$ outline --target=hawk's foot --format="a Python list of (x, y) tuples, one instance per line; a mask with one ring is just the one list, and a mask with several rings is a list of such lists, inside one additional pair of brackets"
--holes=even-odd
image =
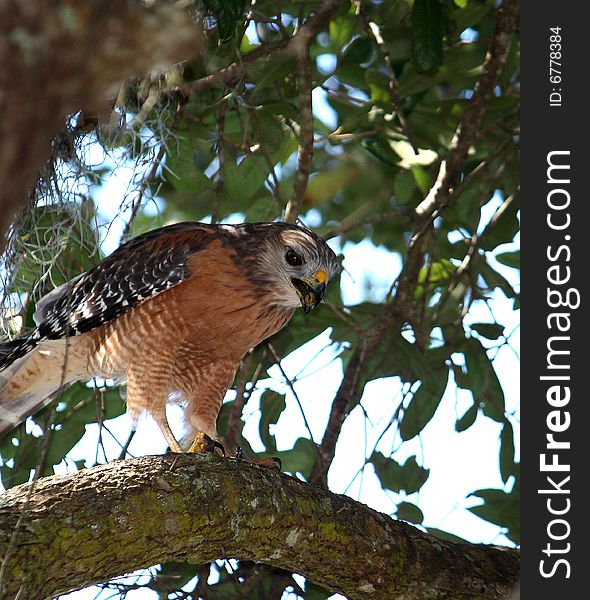
[(210, 436), (200, 431), (196, 436), (192, 444), (188, 450), (188, 453), (213, 453), (217, 447), (223, 456), (225, 456), (225, 450), (222, 444), (216, 440), (213, 440)]
[(239, 446), (236, 447), (234, 458), (241, 460), (246, 460), (255, 464), (266, 467), (271, 468), (275, 468), (282, 472), (282, 463), (279, 457), (275, 457), (265, 458), (245, 459), (243, 453), (242, 448)]

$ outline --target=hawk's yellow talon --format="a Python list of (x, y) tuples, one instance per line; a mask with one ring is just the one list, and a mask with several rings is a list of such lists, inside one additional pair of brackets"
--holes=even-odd
[(222, 444), (216, 440), (214, 440), (209, 436), (202, 432), (201, 432), (196, 435), (194, 440), (192, 444), (188, 450), (188, 453), (213, 453), (216, 448), (219, 449), (222, 455), (225, 456), (225, 450)]

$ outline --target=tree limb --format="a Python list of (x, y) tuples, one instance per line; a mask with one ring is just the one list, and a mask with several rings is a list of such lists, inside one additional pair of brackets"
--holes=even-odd
[[(6, 589), (0, 592), (1, 597), (45, 598), (164, 561), (203, 563), (226, 558), (254, 560), (303, 574), (308, 579), (351, 598), (458, 599), (507, 598), (520, 570), (518, 552), (508, 548), (447, 542), (427, 535), (406, 523), (394, 520), (344, 496), (336, 495), (278, 472), (246, 462), (205, 455), (164, 455), (114, 462), (67, 475), (40, 479), (30, 497), (24, 526), (14, 552), (7, 565)], [(0, 554), (3, 554), (30, 487), (26, 484), (11, 489), (0, 498)]]
[(313, 153), (313, 123), (312, 100), (312, 71), (308, 45), (299, 45), (297, 60), (297, 70), (300, 88), (299, 95), (299, 124), (298, 165), (294, 178), (293, 191), (285, 209), (284, 222), (295, 223), (298, 217), (302, 207), (312, 165)]
[(300, 125), (298, 151), (298, 166), (295, 174), (292, 194), (285, 209), (284, 221), (292, 223), (296, 222), (302, 207), (312, 165), (313, 150), (312, 68), (309, 47), (313, 38), (327, 23), (329, 19), (339, 6), (340, 0), (330, 0), (324, 2), (309, 18), (296, 33), (288, 46), (295, 52), (297, 60), (297, 72), (300, 86), (299, 99), (299, 121)]

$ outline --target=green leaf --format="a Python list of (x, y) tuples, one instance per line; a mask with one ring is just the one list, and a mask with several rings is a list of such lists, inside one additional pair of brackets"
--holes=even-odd
[(246, 6), (246, 0), (203, 0), (208, 9), (215, 15), (217, 21), (217, 25), (220, 41), (224, 43), (229, 41), (234, 37), (237, 30), (237, 25), (241, 23), (243, 14)]
[(473, 425), (476, 419), (479, 406), (474, 402), (471, 407), (467, 410), (461, 418), (456, 421), (455, 425), (455, 429), (458, 433), (464, 431)]
[(406, 521), (416, 524), (420, 524), (424, 521), (424, 516), (420, 508), (414, 504), (410, 502), (405, 501), (400, 503), (397, 507), (397, 518)]
[(439, 261), (432, 263), (421, 271), (418, 278), (419, 283), (424, 282), (427, 278), (430, 283), (441, 284), (447, 283), (457, 269), (450, 260), (444, 258)]
[(417, 73), (431, 74), (436, 71), (443, 61), (443, 47), (444, 21), (442, 7), (439, 0), (415, 0), (410, 19), (411, 24), (412, 56)]
[(393, 187), (396, 199), (399, 204), (408, 204), (416, 192), (416, 182), (414, 177), (412, 171), (403, 169), (395, 177)]
[(331, 20), (329, 24), (329, 33), (333, 47), (337, 50), (344, 46), (351, 38), (355, 29), (358, 25), (358, 19), (354, 18), (352, 14), (345, 14)]
[(402, 466), (393, 458), (384, 456), (381, 452), (375, 451), (371, 456), (369, 461), (373, 466), (383, 488), (391, 490), (398, 493), (403, 489), (409, 495), (419, 490), (429, 477), (429, 470), (422, 467), (417, 464), (415, 456), (410, 456)]
[(497, 288), (501, 289), (504, 295), (508, 298), (514, 298), (516, 294), (513, 288), (506, 278), (492, 268), (488, 263), (483, 256), (480, 255), (475, 262), (474, 268), (478, 269), (480, 274), (483, 278), (489, 291)]
[(425, 528), (429, 534), (440, 539), (447, 541), (465, 543), (468, 541), (458, 536), (442, 530), (436, 528), (430, 527)]
[[(262, 59), (253, 64), (249, 70), (250, 79), (256, 82), (256, 89), (252, 101), (258, 101), (270, 88), (275, 89), (277, 85), (285, 83), (295, 70), (295, 64), (294, 55), (290, 53), (275, 53), (264, 59)], [(266, 101), (279, 100), (274, 93), (270, 98), (265, 98)], [(295, 89), (292, 94), (295, 95)]]
[[(398, 155), (394, 153), (389, 144), (382, 136), (375, 136), (377, 137), (362, 140), (361, 145), (371, 154), (386, 165), (390, 167), (396, 166), (399, 161)], [(402, 198), (406, 198), (406, 200), (398, 199), (398, 203), (406, 203), (409, 198), (409, 193), (405, 196), (403, 191), (400, 192), (401, 188), (398, 188), (396, 195), (398, 192), (402, 193)]]
[(269, 195), (260, 195), (257, 199), (251, 202), (245, 213), (245, 222), (267, 222), (280, 218), (281, 212), (277, 208), (277, 204), (273, 198)]
[(452, 15), (454, 28), (453, 35), (458, 36), (466, 29), (469, 27), (473, 27), (489, 14), (492, 9), (493, 11), (493, 2), (488, 1), (484, 2), (479, 1), (475, 2), (471, 1), (461, 10), (453, 11)]
[(411, 171), (415, 181), (419, 189), (423, 196), (427, 195), (431, 187), (431, 177), (427, 170), (423, 167), (419, 165), (411, 166)]
[(316, 460), (317, 452), (317, 448), (314, 442), (306, 438), (298, 438), (292, 449), (279, 452), (275, 454), (282, 461), (282, 470), (291, 473), (299, 473), (308, 479)]
[[(414, 344), (405, 339), (400, 333), (396, 335), (385, 336), (366, 362), (366, 366), (362, 375), (365, 382), (376, 378), (398, 376), (404, 381), (412, 383), (419, 380), (426, 384), (426, 390), (437, 390), (441, 384), (441, 373), (447, 370), (446, 366), (440, 364), (440, 360), (429, 352), (424, 353)], [(376, 315), (379, 305), (374, 305), (374, 313), (366, 314), (365, 322)]]
[(498, 489), (480, 489), (468, 495), (483, 499), (483, 504), (469, 508), (470, 512), (489, 522), (508, 529), (508, 537), (519, 544), (520, 540), (520, 495), (517, 485), (510, 494)]
[(439, 405), (447, 385), (448, 377), (448, 370), (445, 366), (445, 370), (439, 369), (438, 376), (428, 381), (423, 381), (418, 389), (414, 394), (408, 406), (405, 411), (400, 424), (400, 436), (405, 441), (411, 439), (420, 433), (433, 417)]
[(306, 579), (305, 586), (305, 600), (327, 600), (333, 596), (333, 592), (332, 592), (321, 586), (313, 583)]
[(495, 257), (496, 260), (502, 264), (516, 269), (520, 269), (520, 254), (519, 250), (514, 252), (506, 252), (498, 254)]
[(503, 390), (487, 353), (480, 341), (473, 337), (466, 340), (463, 345), (463, 351), (465, 358), (467, 372), (471, 383), (474, 400), (480, 405), (485, 415), (499, 422), (504, 422), (505, 403)]
[(500, 324), (496, 323), (475, 323), (470, 325), (470, 328), (475, 331), (480, 335), (486, 338), (491, 340), (495, 340), (499, 338), (503, 335), (504, 331), (504, 326)]
[(519, 197), (517, 193), (511, 203), (502, 211), (494, 222), (493, 227), (486, 228), (479, 240), (480, 246), (483, 250), (492, 251), (501, 244), (512, 242), (519, 229), (519, 225), (518, 212), (520, 208)]
[(448, 259), (443, 258), (438, 261), (421, 268), (418, 277), (418, 284), (415, 294), (416, 299), (422, 298), (425, 290), (429, 293), (443, 286), (447, 285), (458, 268)]
[(369, 61), (373, 52), (373, 43), (368, 38), (359, 36), (353, 39), (343, 50), (340, 57), (340, 64), (344, 65), (351, 64), (360, 65)]
[[(362, 73), (365, 81), (370, 92), (370, 98), (372, 103), (391, 103), (391, 93), (389, 87), (389, 79), (386, 74), (374, 69), (363, 69)], [(357, 87), (361, 87), (360, 83)]]
[(471, 235), (476, 231), (480, 222), (482, 197), (488, 193), (482, 191), (482, 185), (479, 179), (469, 180), (458, 188), (457, 193), (457, 200), (451, 206), (448, 214), (449, 222), (455, 224), (455, 226), (465, 228)]
[(270, 171), (270, 169), (264, 158), (260, 156), (248, 155), (237, 165), (234, 161), (228, 160), (224, 166), (224, 182), (225, 188), (233, 200), (237, 209), (245, 209), (247, 201), (258, 192), (263, 185)]
[(462, 389), (471, 390), (472, 385), (471, 380), (468, 373), (459, 365), (452, 363), (451, 365), (451, 369), (453, 373), (456, 385)]
[(499, 459), (501, 476), (504, 483), (508, 482), (509, 477), (515, 474), (517, 470), (514, 459), (515, 455), (514, 433), (511, 423), (506, 419), (500, 436), (500, 450)]
[(286, 407), (286, 403), (285, 396), (267, 388), (263, 394), (260, 401), (260, 407), (261, 415), (259, 425), (259, 434), (268, 452), (276, 452), (276, 447), (275, 436), (269, 433), (269, 429), (270, 425), (275, 425)]
[(205, 190), (214, 188), (214, 182), (207, 177), (203, 170), (208, 166), (201, 162), (202, 157), (211, 145), (211, 141), (201, 139), (195, 136), (193, 132), (186, 127), (178, 131), (176, 142), (170, 144), (166, 160), (166, 178), (175, 189), (186, 194), (194, 194)]
[(181, 589), (184, 586), (196, 576), (198, 575), (201, 565), (179, 562), (166, 562), (161, 564), (159, 569), (153, 578), (154, 589), (165, 590)]

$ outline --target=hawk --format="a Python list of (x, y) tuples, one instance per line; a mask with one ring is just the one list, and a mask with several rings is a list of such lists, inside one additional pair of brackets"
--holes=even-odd
[(300, 304), (306, 312), (320, 304), (329, 281), (341, 270), (335, 254), (323, 240), (306, 228), (281, 222), (210, 225), (194, 221), (159, 228), (128, 241), (95, 267), (50, 292), (38, 302), (34, 316), (36, 327), (29, 335), (0, 346), (0, 437), (49, 402), (52, 396), (65, 385), (95, 377), (127, 379), (127, 410), (135, 420), (145, 410), (156, 422), (173, 452), (184, 451), (169, 427), (165, 407), (170, 398), (182, 402), (189, 436), (217, 439), (216, 422), (225, 392), (232, 384), (240, 360), (247, 351), (285, 326)]

